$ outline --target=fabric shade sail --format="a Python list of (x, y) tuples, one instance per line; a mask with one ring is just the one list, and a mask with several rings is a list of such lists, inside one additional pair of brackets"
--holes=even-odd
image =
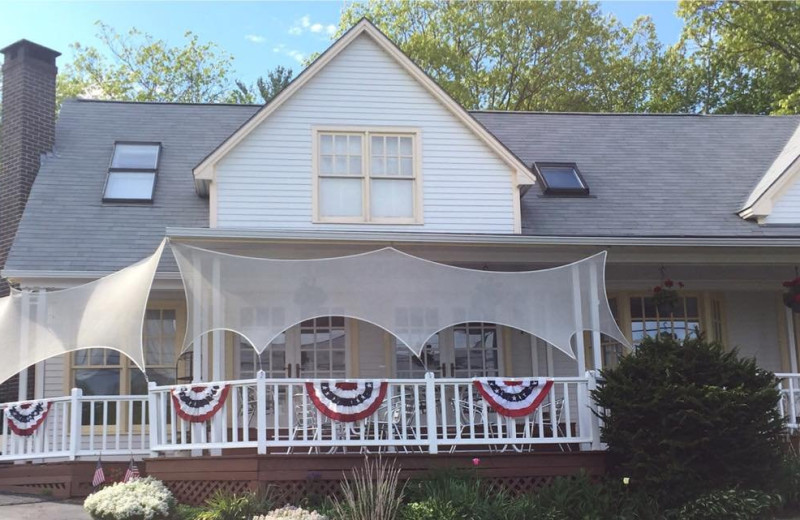
[(2, 357), (0, 368), (0, 383), (34, 364), (54, 356), (86, 348), (111, 348), (129, 357), (141, 370), (146, 370), (142, 344), (142, 327), (147, 302), (156, 270), (166, 241), (162, 241), (154, 254), (126, 268), (84, 285), (57, 291), (23, 291), (13, 290), (9, 296), (0, 299), (0, 350)]
[(468, 322), (486, 322), (513, 327), (541, 338), (574, 358), (570, 342), (573, 335), (588, 330), (596, 330), (626, 345), (628, 341), (618, 327), (608, 305), (605, 287), (605, 252), (565, 266), (537, 271), (515, 272), (494, 272), (454, 267), (423, 259), (389, 248), (346, 257), (305, 260), (266, 259), (233, 255), (173, 242), (172, 246), (186, 289), (188, 322), (184, 350), (202, 335), (213, 330), (230, 330), (243, 336), (260, 354), (281, 333), (304, 320), (325, 316), (341, 316), (363, 320), (386, 330), (419, 355), (429, 338), (446, 327)]

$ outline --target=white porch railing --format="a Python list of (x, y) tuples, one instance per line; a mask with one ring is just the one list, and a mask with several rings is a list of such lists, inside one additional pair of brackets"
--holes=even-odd
[(440, 452), (461, 450), (524, 451), (543, 445), (556, 445), (564, 449), (579, 445), (598, 449), (599, 441), (597, 426), (590, 408), (589, 389), (594, 383), (591, 374), (584, 378), (555, 378), (551, 393), (534, 413), (525, 418), (513, 419), (500, 416), (484, 401), (470, 379), (435, 379), (431, 373), (423, 379), (389, 379), (387, 394), (381, 407), (367, 419), (353, 423), (333, 422), (316, 409), (306, 390), (305, 379), (268, 379), (261, 374), (255, 379), (222, 382), (230, 388), (222, 409), (208, 422), (191, 423), (177, 416), (171, 396), (173, 387), (150, 384), (148, 396), (85, 396), (76, 388), (70, 396), (50, 399), (51, 406), (46, 420), (33, 435), (26, 437), (13, 434), (3, 420), (0, 461), (88, 458), (186, 453), (200, 454), (203, 449), (216, 456), (222, 449), (255, 448), (260, 453), (332, 453), (338, 451)]
[(147, 396), (83, 396), (81, 389), (73, 389), (70, 396), (46, 399), (50, 404), (48, 415), (39, 429), (29, 436), (19, 436), (10, 431), (7, 420), (3, 420), (0, 461), (51, 459), (57, 458), (74, 460), (79, 457), (118, 456), (139, 456), (150, 452), (146, 434), (149, 422)]
[(354, 423), (333, 422), (316, 409), (306, 391), (305, 379), (267, 379), (261, 375), (253, 380), (223, 382), (231, 386), (225, 405), (208, 424), (191, 424), (176, 415), (170, 395), (173, 386), (150, 386), (150, 402), (157, 422), (151, 430), (151, 449), (155, 452), (171, 452), (189, 450), (256, 447), (259, 453), (304, 451), (316, 453), (340, 450), (361, 451), (377, 450), (438, 453), (440, 447), (452, 451), (460, 449), (522, 450), (545, 444), (567, 445), (593, 442), (592, 413), (587, 404), (589, 378), (556, 378), (550, 395), (533, 415), (520, 419), (505, 418), (494, 412), (476, 390), (471, 379), (434, 379), (431, 374), (423, 379), (389, 379), (387, 394), (381, 407), (370, 417)]

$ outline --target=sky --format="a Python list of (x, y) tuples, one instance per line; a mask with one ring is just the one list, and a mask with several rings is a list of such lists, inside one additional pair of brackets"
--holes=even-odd
[[(185, 31), (191, 30), (204, 41), (212, 41), (234, 56), (235, 76), (249, 82), (278, 65), (292, 68), (297, 74), (302, 68), (301, 62), (310, 54), (322, 51), (328, 46), (344, 5), (344, 1), (228, 1), (138, 1), (79, 1), (0, 0), (0, 48), (24, 38), (62, 52), (59, 64), (71, 60), (70, 44), (77, 41), (84, 45), (97, 45), (95, 21), (101, 20), (122, 33), (133, 26), (173, 45), (181, 45)], [(619, 20), (628, 25), (640, 15), (650, 15), (656, 24), (660, 40), (666, 44), (673, 44), (679, 38), (681, 22), (675, 15), (676, 1), (600, 1), (603, 12), (614, 14)]]

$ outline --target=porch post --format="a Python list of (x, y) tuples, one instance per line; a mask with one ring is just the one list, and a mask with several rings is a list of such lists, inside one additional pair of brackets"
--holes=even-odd
[[(224, 351), (224, 332), (221, 330), (216, 330), (212, 332), (212, 381), (219, 381), (225, 380)], [(221, 323), (222, 310), (222, 300), (220, 292), (220, 259), (215, 257), (213, 262), (212, 281), (212, 322), (214, 325)], [(223, 418), (224, 414), (216, 414), (212, 419), (212, 439), (216, 442), (221, 442), (223, 438)], [(218, 456), (222, 454), (222, 449), (211, 449), (210, 452), (212, 456)]]
[(436, 408), (435, 387), (434, 382), (435, 380), (433, 372), (426, 372), (425, 377), (425, 384), (426, 419), (429, 454), (438, 454), (438, 437), (436, 418)]
[(159, 443), (160, 433), (160, 426), (159, 422), (162, 415), (158, 410), (157, 405), (157, 396), (153, 389), (158, 385), (153, 381), (148, 381), (148, 411), (147, 416), (149, 424), (149, 444), (151, 457), (157, 457), (159, 453), (153, 449)]
[(600, 296), (597, 290), (597, 282), (598, 276), (597, 265), (593, 263), (590, 266), (590, 282), (591, 288), (590, 299), (590, 321), (592, 328), (592, 346), (594, 365), (594, 370), (598, 371), (603, 368), (601, 337), (599, 329), (600, 313)]
[[(576, 354), (577, 368), (577, 376), (582, 378), (586, 376), (586, 369), (584, 340), (582, 320), (582, 303), (580, 287), (580, 274), (578, 270), (574, 268), (573, 273), (573, 299), (574, 313)], [(578, 432), (579, 436), (583, 436), (587, 433), (589, 426), (587, 419), (588, 406), (587, 393), (584, 388), (583, 392), (578, 390), (576, 398), (578, 413)], [(587, 443), (581, 443), (581, 450), (587, 450), (591, 448), (591, 444)]]
[[(262, 455), (267, 453), (267, 433), (266, 392), (266, 376), (264, 370), (259, 370), (257, 374), (256, 387), (256, 398), (257, 430), (257, 453)], [(275, 414), (279, 413), (279, 410), (275, 410)]]
[[(197, 289), (202, 286), (199, 268), (196, 267), (194, 274), (194, 284), (195, 290), (193, 294), (193, 341), (192, 346), (193, 350), (192, 361), (192, 381), (196, 383), (203, 380), (203, 361), (204, 355), (202, 343), (203, 338), (199, 336), (203, 328), (203, 319), (202, 298)], [(193, 263), (197, 261), (196, 258)]]
[[(19, 347), (20, 353), (20, 359), (24, 359), (29, 349), (29, 338), (30, 326), (29, 322), (30, 316), (30, 290), (24, 289), (21, 296), (22, 299), (20, 339)], [(27, 400), (28, 373), (29, 366), (19, 372), (18, 381), (18, 401), (23, 401)]]
[(790, 371), (794, 374), (798, 373), (797, 345), (796, 340), (796, 333), (794, 323), (794, 314), (790, 308), (784, 306), (787, 326), (787, 341), (789, 349), (790, 365)]
[(69, 460), (75, 460), (81, 445), (82, 413), (82, 401), (81, 403), (82, 391), (80, 388), (72, 388), (70, 398), (70, 427), (69, 450)]

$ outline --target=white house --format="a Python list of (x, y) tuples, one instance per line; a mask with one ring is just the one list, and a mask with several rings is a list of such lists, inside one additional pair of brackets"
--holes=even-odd
[[(32, 184), (21, 218), (0, 207), (0, 225), (17, 229), (1, 275), (20, 289), (57, 290), (82, 284), (123, 268), (152, 253), (165, 236), (175, 243), (243, 256), (297, 260), (338, 257), (389, 247), (438, 263), (489, 271), (528, 271), (561, 266), (607, 250), (606, 288), (610, 307), (630, 344), (664, 331), (680, 338), (699, 333), (755, 358), (764, 369), (798, 374), (798, 316), (783, 304), (784, 280), (795, 278), (800, 256), (800, 117), (542, 113), (465, 111), (366, 19), (342, 36), (266, 106), (141, 103), (71, 100), (63, 104), (51, 138), (35, 137), (27, 160), (16, 161), (13, 135), (49, 135), (24, 126), (31, 106), (52, 107), (56, 53), (23, 40), (4, 49), (3, 190)], [(549, 446), (563, 450), (600, 448), (586, 396), (590, 371), (615, 364), (624, 346), (598, 332), (573, 337), (574, 358), (528, 333), (495, 323), (473, 322), (448, 326), (432, 337), (419, 358), (381, 327), (345, 316), (318, 316), (290, 326), (259, 356), (239, 334), (219, 330), (205, 335), (182, 354), (189, 307), (175, 260), (166, 252), (154, 280), (143, 327), (148, 378), (159, 385), (231, 380), (229, 410), (207, 429), (182, 423), (171, 413), (166, 385), (149, 392), (144, 374), (129, 360), (110, 349), (80, 350), (38, 363), (28, 374), (19, 399), (63, 398), (64, 428), (51, 426), (52, 444), (37, 447), (4, 445), (8, 459), (28, 459), (63, 456), (91, 458), (95, 453), (178, 454), (237, 447), (282, 451), (390, 448), (448, 453), (484, 449), (515, 454)], [(302, 380), (387, 380), (403, 404), (354, 428), (329, 425), (308, 410)], [(472, 390), (471, 377), (555, 379), (550, 399), (531, 416), (507, 422), (494, 414)], [(72, 389), (81, 390), (83, 438), (70, 448), (58, 445), (66, 427)], [(666, 313), (653, 303), (653, 288), (668, 279), (682, 283), (679, 303)], [(160, 431), (147, 439), (145, 432), (159, 413), (164, 413)], [(9, 116), (20, 108), (20, 123)]]

